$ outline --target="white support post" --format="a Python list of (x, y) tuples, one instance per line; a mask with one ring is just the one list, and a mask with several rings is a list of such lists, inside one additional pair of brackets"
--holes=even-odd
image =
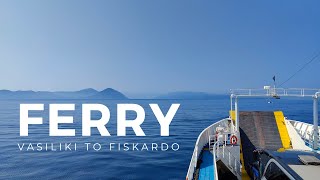
[(233, 95), (231, 95), (230, 98), (230, 110), (233, 111)]
[(218, 146), (216, 150), (217, 157), (219, 158), (220, 157), (219, 154), (219, 139), (217, 142), (217, 146)]
[[(233, 93), (230, 97), (230, 111), (231, 109), (230, 113), (232, 113), (233, 109)], [(232, 119), (231, 122), (231, 133), (234, 133), (234, 124)], [(231, 115), (230, 116), (231, 118)]]
[(222, 149), (222, 158), (225, 158), (225, 154), (224, 156), (225, 150), (225, 146), (223, 144)]
[(316, 150), (318, 149), (318, 139), (319, 135), (318, 124), (318, 98), (317, 93), (313, 99), (313, 122), (314, 126), (313, 131), (314, 129), (313, 134), (313, 149)]
[(237, 133), (238, 131), (239, 133), (239, 112), (238, 101), (238, 97), (235, 97), (235, 120), (236, 124), (235, 125)]
[(213, 160), (214, 166), (213, 165), (214, 171), (214, 179), (218, 179), (218, 174), (217, 169), (219, 169), (214, 167), (217, 167), (216, 164), (216, 158), (217, 154), (216, 149), (216, 144), (219, 142), (215, 142), (214, 146), (213, 147), (214, 151), (213, 149), (214, 153), (213, 151)]
[(210, 152), (211, 142), (211, 136), (209, 134), (209, 150)]

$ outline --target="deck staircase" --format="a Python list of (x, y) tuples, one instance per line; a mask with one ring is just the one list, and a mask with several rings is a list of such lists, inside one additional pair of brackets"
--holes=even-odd
[(240, 147), (238, 148), (236, 148), (227, 141), (222, 142), (218, 142), (215, 135), (210, 135), (209, 138), (209, 149), (213, 154), (216, 158), (216, 162), (220, 160), (221, 160), (226, 167), (239, 179), (241, 179), (241, 164), (239, 159)]

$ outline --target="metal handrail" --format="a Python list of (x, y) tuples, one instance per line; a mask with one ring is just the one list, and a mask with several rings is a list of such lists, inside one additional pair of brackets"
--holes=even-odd
[[(318, 144), (319, 146), (318, 139), (319, 134), (318, 129), (319, 129), (318, 124), (319, 120), (318, 111), (318, 99), (320, 96), (320, 89), (295, 88), (287, 88), (289, 89), (281, 88), (272, 88), (269, 86), (264, 86), (264, 88), (262, 89), (237, 89), (231, 90), (231, 101), (234, 97), (235, 103), (234, 102), (235, 109), (235, 125), (238, 133), (239, 129), (239, 106), (238, 102), (239, 98), (260, 97), (273, 97), (277, 99), (278, 99), (283, 96), (286, 97), (305, 97), (312, 98), (313, 100), (313, 125), (314, 129), (313, 138), (313, 149), (318, 149)], [(256, 93), (251, 92), (253, 91), (253, 90), (258, 92)], [(231, 103), (231, 110), (233, 109), (232, 106), (233, 106)], [(240, 91), (244, 91), (245, 92), (240, 92)]]
[[(289, 121), (297, 123), (300, 123), (300, 128), (299, 128), (295, 125), (293, 125), (293, 126), (296, 131), (305, 142), (309, 142), (308, 143), (312, 148), (313, 146), (314, 138), (313, 136), (314, 132), (314, 128), (312, 124), (307, 123), (299, 121), (293, 120), (287, 120)], [(312, 131), (310, 132), (307, 130), (311, 127), (312, 127)], [(320, 134), (320, 127), (319, 125), (318, 131)], [(318, 136), (318, 140), (320, 140), (320, 136)], [(304, 126), (305, 128), (302, 131), (302, 129)], [(320, 146), (320, 143), (319, 144)]]
[(268, 87), (270, 88), (260, 89), (262, 88), (258, 89), (232, 89), (230, 90), (232, 95), (239, 96), (272, 96), (276, 95), (281, 96), (287, 96), (304, 97), (309, 96), (307, 97), (312, 97), (316, 95), (318, 93), (319, 95), (320, 89), (302, 88), (272, 88)]
[[(217, 145), (218, 141), (216, 141), (213, 146), (213, 160), (214, 168), (213, 166), (214, 170), (213, 168), (214, 175), (214, 179), (218, 180), (217, 163), (216, 165), (216, 153), (215, 151), (216, 147), (216, 143)], [(210, 145), (209, 143), (209, 147), (210, 149)]]
[[(241, 179), (241, 162), (226, 148), (227, 146), (227, 137), (230, 133), (230, 136), (232, 133), (225, 132), (221, 134), (224, 135), (224, 142), (220, 142), (219, 139), (214, 135), (209, 136), (209, 150), (211, 147), (211, 142), (212, 138), (210, 137), (213, 137), (214, 143), (212, 150), (213, 156), (214, 169), (214, 173), (215, 177), (218, 177), (216, 166), (216, 157), (222, 160), (224, 164), (229, 165), (230, 169), (237, 177)], [(220, 143), (222, 144), (222, 158), (220, 155), (221, 152), (219, 151), (220, 147)]]
[(214, 149), (212, 150), (217, 151), (213, 154), (216, 154), (217, 158), (221, 159), (225, 164), (230, 166), (231, 167), (232, 167), (231, 171), (233, 171), (233, 172), (237, 177), (241, 177), (241, 163), (226, 147), (225, 143), (222, 143), (222, 158), (220, 155), (220, 150), (219, 152), (220, 146), (219, 141), (218, 141), (214, 145), (218, 144), (218, 148), (217, 146), (214, 146)]
[(206, 144), (210, 143), (209, 140), (209, 136), (216, 133), (215, 132), (216, 127), (220, 126), (226, 126), (227, 121), (225, 120), (229, 120), (229, 118), (225, 118), (211, 125), (202, 131), (199, 136), (195, 144), (195, 148), (192, 155), (188, 170), (186, 177), (186, 179), (190, 180), (193, 179), (193, 174), (196, 167), (199, 156), (201, 152), (201, 151)]

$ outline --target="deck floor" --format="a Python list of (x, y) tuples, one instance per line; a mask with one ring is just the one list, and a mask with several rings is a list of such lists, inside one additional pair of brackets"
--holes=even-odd
[(206, 151), (203, 151), (202, 160), (202, 162), (200, 166), (199, 176), (199, 180), (214, 180), (214, 170), (213, 157), (212, 153), (208, 150), (204, 150)]

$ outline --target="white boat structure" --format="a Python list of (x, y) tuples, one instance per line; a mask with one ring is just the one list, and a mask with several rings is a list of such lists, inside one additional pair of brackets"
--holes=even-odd
[[(231, 104), (230, 116), (211, 125), (201, 132), (196, 142), (186, 177), (187, 180), (205, 180), (228, 179), (306, 179), (315, 179), (320, 172), (320, 164), (318, 110), (318, 98), (320, 98), (320, 89), (308, 89), (294, 88), (288, 89), (266, 86), (262, 89), (239, 89), (231, 90), (231, 94), (230, 98)], [(239, 99), (254, 97), (278, 98), (287, 97), (303, 97), (313, 99), (313, 124), (310, 124), (286, 118), (281, 111), (239, 111)]]

